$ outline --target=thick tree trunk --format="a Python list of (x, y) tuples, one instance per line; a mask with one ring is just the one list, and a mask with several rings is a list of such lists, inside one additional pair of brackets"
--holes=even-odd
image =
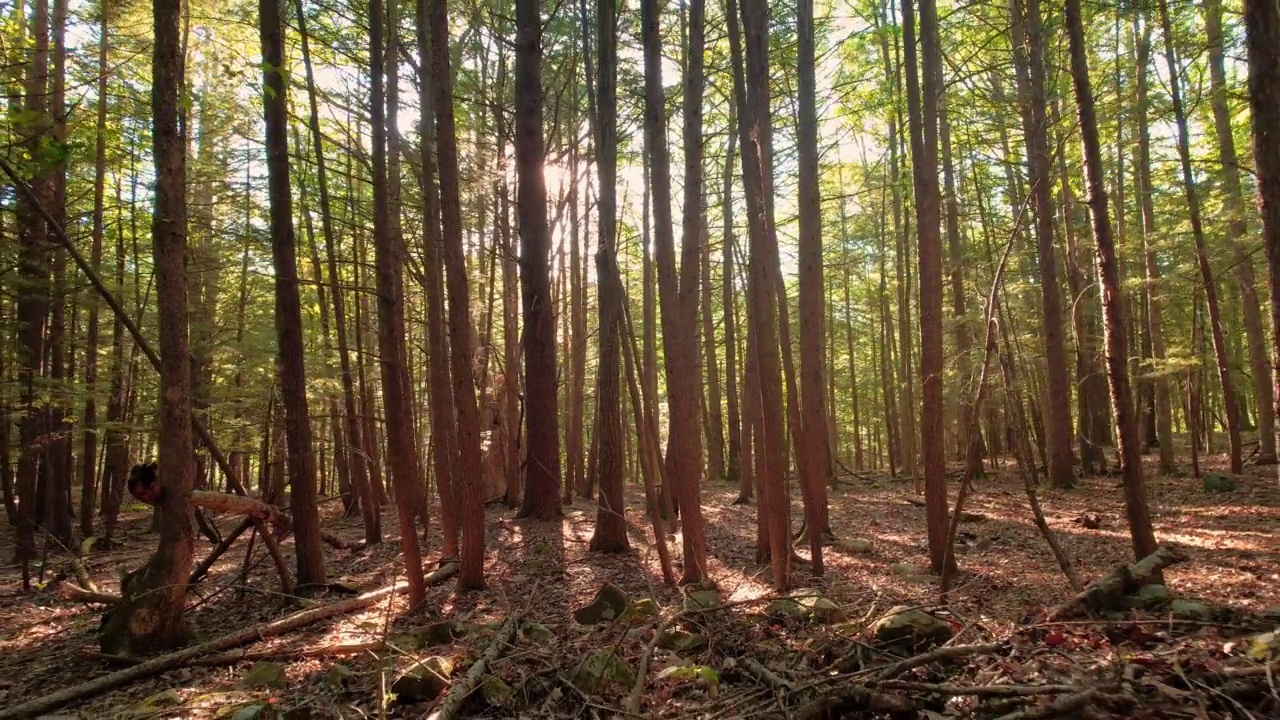
[(518, 197), (525, 374), (525, 410), (526, 474), (521, 516), (543, 519), (559, 518), (562, 512), (559, 492), (561, 479), (556, 349), (549, 262), (550, 236), (547, 220), (547, 196), (544, 172), (542, 61), (542, 25), (540, 0), (516, 0), (516, 79), (515, 161), (518, 179)]
[[(1280, 327), (1280, 136), (1276, 133), (1280, 125), (1280, 8), (1267, 0), (1246, 0), (1244, 7), (1245, 29), (1249, 68), (1249, 99), (1252, 112), (1252, 140), (1258, 181), (1257, 202), (1263, 222), (1263, 236), (1267, 257), (1271, 295), (1271, 315), (1273, 329)], [(1280, 414), (1280, 331), (1273, 334), (1274, 397)]]
[(1068, 33), (1072, 79), (1080, 128), (1094, 238), (1097, 250), (1097, 264), (1102, 289), (1107, 371), (1111, 392), (1112, 408), (1118, 432), (1118, 444), (1128, 520), (1136, 558), (1141, 559), (1156, 551), (1156, 543), (1150, 517), (1141, 454), (1141, 447), (1127, 360), (1128, 344), (1126, 334), (1127, 327), (1108, 206), (1093, 99), (1087, 64), (1088, 49), (1085, 43), (1080, 0), (1066, 0), (1065, 14)]

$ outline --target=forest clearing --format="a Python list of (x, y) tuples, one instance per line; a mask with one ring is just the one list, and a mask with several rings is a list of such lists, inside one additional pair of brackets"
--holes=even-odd
[(0, 418), (0, 717), (237, 718), (473, 717), (940, 718), (1274, 718), (1280, 704), (1280, 4), (1273, 0), (1083, 2), (1079, 0), (637, 0), (258, 0), (20, 0), (0, 5)]

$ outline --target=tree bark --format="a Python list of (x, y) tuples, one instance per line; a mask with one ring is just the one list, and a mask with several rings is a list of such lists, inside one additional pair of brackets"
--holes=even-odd
[(1118, 431), (1118, 444), (1128, 520), (1136, 557), (1141, 559), (1156, 551), (1156, 542), (1151, 522), (1141, 458), (1141, 447), (1127, 360), (1128, 349), (1126, 315), (1120, 284), (1103, 171), (1094, 104), (1087, 63), (1088, 50), (1086, 46), (1079, 0), (1066, 0), (1065, 13), (1069, 42), (1070, 66), (1081, 136), (1093, 232), (1097, 253), (1097, 265), (1102, 289), (1107, 371), (1111, 391), (1112, 409)]
[(515, 149), (518, 193), (525, 374), (525, 408), (526, 476), (521, 516), (542, 519), (557, 519), (562, 515), (559, 491), (561, 479), (555, 331), (552, 305), (549, 258), (550, 236), (547, 220), (547, 196), (544, 170), (542, 60), (542, 25), (540, 0), (516, 0), (516, 96)]
[[(1034, 200), (1036, 233), (1039, 264), (1048, 393), (1050, 398), (1070, 398), (1070, 379), (1067, 372), (1060, 290), (1054, 235), (1055, 210), (1052, 199), (1052, 170), (1047, 137), (1045, 47), (1039, 0), (1013, 0), (1010, 8), (1014, 41), (1014, 56), (1027, 154), (1028, 180)], [(1070, 407), (1068, 402), (1049, 402), (1046, 414), (1046, 428), (1049, 462), (1048, 474), (1052, 486), (1070, 489), (1074, 484)]]

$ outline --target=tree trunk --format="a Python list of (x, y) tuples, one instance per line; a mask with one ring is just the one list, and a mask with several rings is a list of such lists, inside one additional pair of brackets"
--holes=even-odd
[(301, 0), (295, 0), (295, 4), (308, 90), (308, 125), (316, 161), (317, 181), (330, 296), (333, 306), (333, 318), (340, 364), (346, 442), (350, 450), (346, 453), (348, 474), (360, 501), (366, 546), (381, 542), (381, 525), (378, 499), (370, 481), (367, 460), (367, 449), (356, 404), (356, 396), (347, 337), (347, 322), (344, 292), (339, 283), (332, 212), (314, 76), (310, 53), (305, 13)]
[(1093, 98), (1088, 72), (1086, 46), (1079, 0), (1066, 0), (1065, 15), (1069, 41), (1070, 67), (1080, 128), (1094, 238), (1097, 250), (1098, 271), (1102, 288), (1102, 302), (1105, 321), (1106, 359), (1113, 413), (1117, 427), (1118, 444), (1128, 520), (1136, 558), (1142, 559), (1156, 550), (1141, 459), (1141, 447), (1134, 407), (1127, 360), (1128, 344), (1126, 335), (1127, 327), (1108, 206)]
[[(1055, 210), (1051, 196), (1052, 178), (1047, 132), (1045, 83), (1044, 36), (1039, 0), (1013, 0), (1011, 7), (1015, 60), (1027, 154), (1028, 176), (1035, 207), (1035, 224), (1040, 272), (1048, 394), (1050, 398), (1070, 398), (1070, 379), (1067, 372), (1060, 290), (1054, 235)], [(1051, 484), (1058, 488), (1071, 488), (1074, 483), (1070, 409), (1068, 402), (1049, 402), (1045, 418), (1049, 462), (1048, 473)]]
[[(1141, 35), (1137, 44), (1137, 73), (1135, 111), (1137, 117), (1138, 153), (1136, 168), (1137, 177), (1136, 190), (1141, 202), (1144, 276), (1143, 294), (1146, 307), (1146, 329), (1150, 344), (1152, 358), (1156, 366), (1149, 371), (1154, 375), (1153, 392), (1156, 437), (1159, 447), (1159, 466), (1161, 474), (1167, 475), (1174, 471), (1175, 460), (1174, 456), (1170, 380), (1164, 363), (1166, 355), (1163, 337), (1163, 299), (1159, 293), (1161, 286), (1160, 274), (1154, 245), (1157, 229), (1151, 173), (1150, 138), (1147, 115), (1148, 61), (1150, 54), (1150, 23), (1142, 23)], [(1136, 13), (1133, 20), (1135, 34), (1140, 17)]]
[[(1230, 464), (1232, 472), (1239, 473), (1244, 468), (1239, 421), (1238, 401), (1223, 329), (1216, 285), (1205, 245), (1198, 190), (1191, 165), (1188, 124), (1182, 98), (1181, 81), (1173, 44), (1173, 36), (1167, 0), (1159, 0), (1159, 4), (1172, 102), (1178, 131), (1177, 136), (1184, 191), (1198, 265), (1204, 289), (1209, 323), (1222, 393), (1222, 409), (1230, 446)], [(1229, 160), (1224, 156), (1224, 164)]]
[(728, 111), (730, 129), (726, 151), (721, 199), (723, 218), (722, 243), (722, 312), (724, 332), (726, 397), (728, 430), (728, 452), (726, 464), (726, 479), (739, 485), (739, 494), (735, 502), (749, 502), (753, 494), (749, 473), (743, 474), (743, 435), (741, 413), (739, 404), (738, 359), (738, 335), (736, 315), (736, 283), (734, 257), (736, 238), (734, 223), (732, 186), (737, 134), (731, 130), (736, 124), (735, 106), (731, 103)]
[[(395, 108), (395, 79), (390, 80), (384, 93), (384, 74), (395, 76), (397, 45), (394, 38), (396, 0), (388, 0), (385, 21), (393, 37), (385, 51), (385, 67), (383, 39), (384, 11), (382, 0), (371, 0), (369, 13), (372, 80), (371, 107), (375, 266), (376, 273), (379, 361), (382, 379), (385, 417), (396, 419), (386, 423), (388, 445), (387, 456), (395, 497), (411, 607), (415, 607), (425, 599), (421, 554), (415, 529), (415, 513), (421, 507), (422, 477), (418, 461), (404, 362), (403, 240), (398, 234), (399, 224), (391, 218), (400, 208), (392, 205), (388, 157), (396, 155), (399, 145), (389, 135), (394, 135), (394, 119), (388, 116), (387, 108)], [(366, 404), (366, 412), (373, 410)]]
[(1231, 246), (1234, 267), (1238, 283), (1254, 395), (1257, 405), (1257, 425), (1259, 449), (1256, 459), (1257, 464), (1272, 464), (1276, 462), (1275, 412), (1271, 395), (1272, 369), (1268, 361), (1264, 329), (1258, 300), (1252, 255), (1247, 244), (1247, 226), (1240, 172), (1228, 103), (1224, 61), (1225, 48), (1221, 24), (1222, 0), (1209, 0), (1204, 6), (1209, 54), (1210, 94), (1220, 158), (1227, 219), (1227, 239)]
[[(922, 394), (921, 435), (931, 568), (940, 575), (946, 560), (947, 496), (943, 418), (944, 413), (942, 379), (943, 370), (941, 257), (942, 253), (937, 162), (937, 104), (943, 84), (935, 0), (920, 0), (921, 64), (917, 70), (914, 30), (915, 15), (911, 0), (903, 1), (904, 41), (917, 223), (919, 235), (919, 264)], [(922, 75), (922, 84), (916, 77)]]
[(524, 335), (526, 477), (520, 516), (547, 520), (561, 517), (560, 491), (561, 477), (555, 331), (549, 265), (550, 235), (547, 220), (547, 197), (544, 170), (542, 62), (542, 25), (540, 0), (516, 0), (516, 98), (515, 149), (518, 190), (522, 306)]
[(819, 498), (824, 496), (831, 465), (825, 392), (824, 365), (825, 357), (824, 340), (825, 292), (823, 265), (822, 210), (819, 185), (818, 122), (816, 106), (816, 74), (814, 13), (813, 0), (799, 0), (797, 13), (799, 118), (797, 131), (799, 158), (799, 307), (800, 311), (802, 444), (796, 451), (804, 456), (796, 462), (802, 474), (799, 481), (809, 487), (805, 510), (813, 574), (823, 576), (822, 535), (826, 525)]
[[(432, 73), (434, 77), (434, 106), (439, 167), (443, 252), (449, 301), (449, 326), (454, 406), (457, 412), (459, 464), (462, 480), (462, 540), (458, 587), (473, 590), (484, 589), (484, 511), (481, 487), (482, 470), (479, 413), (475, 392), (473, 342), (462, 231), (459, 170), (450, 63), (447, 8), (444, 2), (430, 3)], [(555, 397), (553, 384), (551, 426), (555, 435)], [(558, 494), (553, 493), (557, 510), (559, 509)], [(545, 209), (545, 200), (538, 205)], [(521, 188), (526, 183), (522, 175)]]
[[(1280, 138), (1274, 130), (1280, 126), (1280, 8), (1265, 0), (1247, 0), (1244, 4), (1245, 33), (1249, 67), (1248, 83), (1250, 107), (1252, 111), (1252, 140), (1258, 181), (1257, 201), (1263, 224), (1263, 238), (1267, 256), (1271, 297), (1272, 328), (1280, 327)], [(1280, 367), (1280, 333), (1274, 333), (1273, 365)], [(1280, 371), (1272, 375), (1275, 383), (1274, 397), (1280, 414)]]
[(138, 655), (179, 646), (188, 640), (184, 614), (187, 580), (192, 567), (193, 533), (191, 496), (194, 480), (191, 385), (188, 339), (185, 259), (186, 243), (185, 148), (179, 126), (181, 85), (185, 67), (179, 48), (179, 21), (182, 4), (176, 0), (155, 0), (154, 5), (154, 39), (152, 63), (153, 146), (156, 169), (155, 207), (152, 231), (159, 332), (160, 371), (159, 474), (163, 480), (160, 539), (155, 553), (139, 572), (121, 582), (124, 603), (113, 610), (101, 637), (112, 647), (103, 646), (107, 653), (123, 649)]
[[(93, 535), (96, 497), (98, 448), (97, 391), (99, 327), (99, 304), (96, 297), (91, 297), (86, 337), (84, 380), (86, 388), (86, 398), (82, 423), (85, 431), (81, 470), (80, 535), (86, 538)], [(111, 6), (104, 2), (100, 8), (99, 31), (97, 101), (91, 262), (95, 272), (100, 271), (102, 259), (105, 223), (106, 128)], [(6, 461), (0, 472), (8, 473), (8, 465)]]

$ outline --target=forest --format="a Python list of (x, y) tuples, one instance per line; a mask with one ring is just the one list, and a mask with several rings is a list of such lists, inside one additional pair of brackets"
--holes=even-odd
[(1277, 0), (634, 0), (7, 0), (0, 8), (0, 462), (0, 719), (13, 718), (973, 718), (1280, 718), (1280, 708), (1280, 6)]

